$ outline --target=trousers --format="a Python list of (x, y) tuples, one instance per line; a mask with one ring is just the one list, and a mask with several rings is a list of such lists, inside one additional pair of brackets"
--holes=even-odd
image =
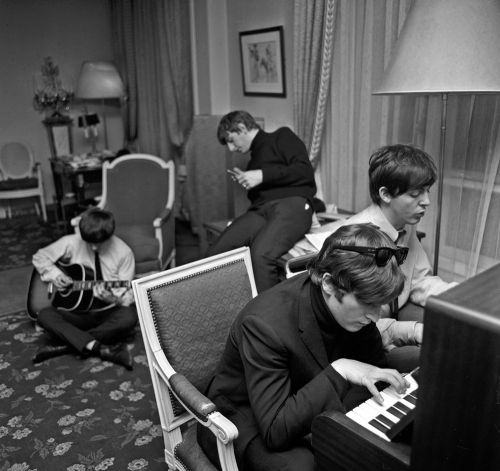
[(128, 334), (132, 332), (137, 322), (137, 314), (135, 306), (118, 306), (110, 308), (104, 311), (94, 312), (70, 312), (59, 310), (51, 306), (41, 310), (38, 316), (38, 323), (49, 333), (73, 347), (79, 352), (83, 352), (87, 344), (92, 341), (96, 340), (104, 344), (111, 344), (124, 341)]
[(250, 247), (254, 275), (258, 293), (273, 286), (280, 281), (279, 274), (278, 259), (295, 245), (311, 227), (313, 209), (304, 197), (288, 197), (267, 202), (251, 208), (232, 222), (207, 251), (207, 257), (245, 246)]

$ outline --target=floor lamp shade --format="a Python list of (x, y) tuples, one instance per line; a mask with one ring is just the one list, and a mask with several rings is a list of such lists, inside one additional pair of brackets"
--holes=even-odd
[(500, 89), (500, 2), (496, 0), (415, 0), (406, 20), (387, 67), (381, 84), (374, 93), (379, 94), (423, 94), (446, 93), (498, 93)]
[(500, 0), (414, 0), (383, 76), (382, 82), (373, 93), (386, 95), (407, 94), (441, 94), (441, 119), (440, 152), (438, 166), (438, 189), (435, 239), (434, 244), (434, 274), (438, 269), (446, 133), (447, 98), (449, 93), (466, 93), (471, 94), (500, 93)]
[[(110, 62), (106, 62), (102, 61), (98, 62), (86, 61), (82, 65), (78, 80), (75, 94), (76, 98), (83, 100), (101, 100), (104, 105), (104, 100), (109, 99), (123, 99), (125, 94), (123, 82), (114, 64)], [(105, 148), (108, 149), (108, 141), (107, 120), (105, 115), (103, 121)]]
[(81, 69), (76, 89), (75, 96), (80, 99), (99, 99), (120, 98), (124, 96), (124, 87), (123, 82), (115, 66), (110, 62), (89, 62), (83, 62)]

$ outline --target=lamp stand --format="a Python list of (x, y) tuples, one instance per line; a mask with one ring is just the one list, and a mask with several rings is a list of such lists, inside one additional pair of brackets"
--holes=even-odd
[(103, 98), (102, 103), (102, 111), (103, 123), (104, 143), (104, 150), (108, 150), (109, 148), (108, 138), (107, 123), (107, 116), (105, 108), (105, 101)]
[(446, 129), (447, 109), (448, 93), (442, 93), (441, 108), (440, 148), (438, 175), (438, 188), (437, 203), (436, 224), (436, 228), (434, 244), (434, 262), (433, 271), (434, 275), (438, 274), (439, 251), (440, 243), (441, 221), (442, 204), (443, 194), (444, 172), (445, 149), (446, 143)]

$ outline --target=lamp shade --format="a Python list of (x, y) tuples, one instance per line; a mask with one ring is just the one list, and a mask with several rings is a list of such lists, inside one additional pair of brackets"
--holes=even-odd
[(380, 85), (373, 94), (422, 94), (445, 93), (500, 93), (500, 0), (415, 0), (407, 18)]
[(76, 89), (75, 96), (80, 99), (98, 99), (121, 98), (124, 94), (124, 87), (123, 82), (115, 66), (110, 62), (92, 62), (88, 61), (83, 63), (81, 69)]

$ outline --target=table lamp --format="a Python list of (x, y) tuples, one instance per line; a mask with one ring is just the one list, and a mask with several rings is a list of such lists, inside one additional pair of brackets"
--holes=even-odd
[[(109, 99), (122, 99), (124, 96), (124, 84), (116, 68), (113, 63), (101, 61), (97, 62), (87, 61), (82, 64), (75, 93), (75, 97), (82, 100), (100, 100), (104, 106), (104, 100)], [(103, 116), (103, 124), (105, 147), (108, 150), (108, 138), (106, 116)]]
[(440, 241), (446, 131), (447, 100), (450, 93), (467, 94), (500, 93), (500, 2), (496, 0), (415, 0), (409, 12), (380, 85), (373, 93), (384, 95), (404, 94), (441, 95), (441, 122), (440, 149), (438, 165), (438, 185), (436, 227), (434, 246), (434, 275), (438, 272), (439, 247)]

